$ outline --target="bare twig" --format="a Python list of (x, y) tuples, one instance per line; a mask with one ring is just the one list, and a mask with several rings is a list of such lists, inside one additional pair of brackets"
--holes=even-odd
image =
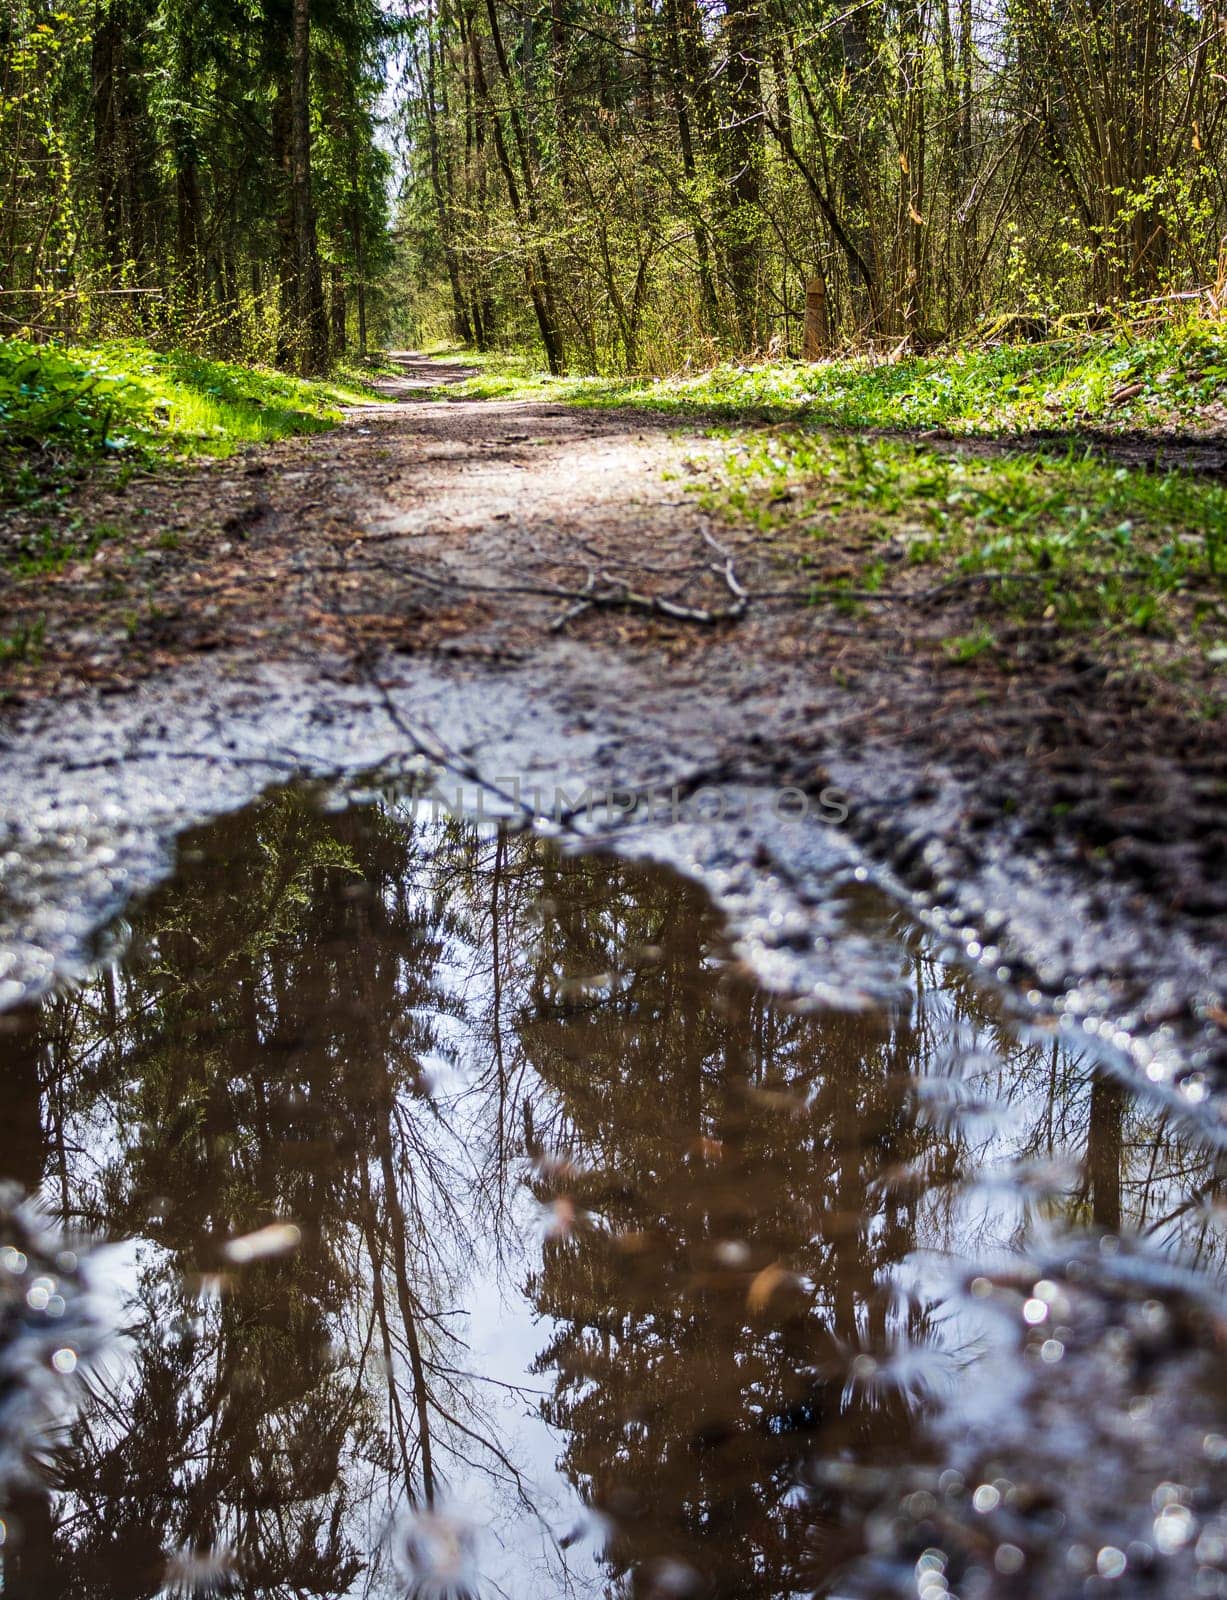
[(733, 575), (731, 582), (727, 569), (723, 576), (735, 599), (728, 607), (706, 608), (690, 606), (661, 595), (645, 594), (632, 589), (627, 581), (603, 571), (599, 580), (609, 585), (604, 591), (592, 583), (579, 590), (558, 585), (514, 583), (477, 584), (454, 578), (442, 578), (413, 567), (385, 562), (363, 562), (365, 569), (390, 571), (412, 582), (441, 593), (482, 595), (498, 597), (521, 595), (569, 601), (581, 611), (593, 607), (639, 611), (706, 626), (712, 626), (739, 619), (745, 612), (749, 597)]
[(711, 569), (722, 576), (729, 590), (733, 594), (735, 603), (740, 604), (743, 610), (752, 598), (736, 577), (733, 554), (711, 535), (710, 531), (705, 527), (700, 530), (702, 538), (722, 559), (724, 567)]
[(589, 572), (587, 581), (579, 599), (553, 620), (550, 625), (551, 632), (559, 632), (572, 620), (587, 610), (592, 603), (588, 596), (595, 591), (595, 575)]

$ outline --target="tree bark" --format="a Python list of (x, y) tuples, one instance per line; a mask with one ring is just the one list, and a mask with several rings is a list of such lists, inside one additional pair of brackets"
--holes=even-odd
[[(670, 63), (673, 82), (672, 96), (684, 177), (689, 185), (694, 186), (698, 175), (691, 106), (694, 88), (691, 76), (692, 57), (691, 42), (685, 34), (680, 0), (669, 0), (669, 33)], [(692, 231), (699, 274), (700, 324), (706, 333), (716, 334), (719, 322), (719, 304), (711, 261), (711, 253), (706, 225), (696, 208)]]
[(741, 348), (748, 353), (759, 345), (761, 332), (758, 302), (762, 102), (761, 98), (760, 23), (757, 0), (724, 0), (729, 84), (729, 127), (725, 137), (729, 205), (727, 254), (729, 283)]
[(122, 108), (125, 97), (124, 14), (119, 4), (101, 0), (96, 12), (92, 46), (91, 81), (95, 167), (105, 253), (113, 279), (117, 283), (123, 280), (129, 255), (128, 163), (126, 157)]
[(1102, 1075), (1096, 1075), (1091, 1088), (1087, 1138), (1086, 1163), (1090, 1190), (1092, 1219), (1096, 1225), (1113, 1230), (1121, 1227), (1122, 1201), (1121, 1168), (1124, 1097), (1122, 1088), (1117, 1082)]
[(334, 355), (343, 354), (347, 347), (347, 301), (345, 279), (341, 268), (335, 261), (330, 268), (330, 301), (331, 347)]
[(279, 179), (280, 202), (277, 213), (277, 314), (276, 365), (287, 370), (296, 365), (299, 294), (299, 268), (292, 172), (291, 99), (288, 77), (282, 70), (278, 77), (272, 113), (272, 135), (274, 162)]
[[(509, 201), (523, 239), (525, 221), (535, 222), (535, 205), (532, 200), (531, 172), (527, 164), (527, 150), (522, 128), (512, 103), (508, 109), (521, 160), (521, 175), (525, 182), (525, 197), (521, 191), (497, 109), (493, 104), (481, 57), (480, 41), (471, 25), (468, 34), (476, 95), (487, 108), (498, 161), (507, 189)], [(563, 348), (553, 304), (552, 280), (544, 250), (530, 246), (525, 252), (524, 265), (526, 285), (536, 318), (550, 373), (559, 374), (564, 370)], [(486, 0), (494, 31), (494, 41), (505, 88), (510, 100), (512, 90), (509, 69), (497, 29), (497, 17), (491, 0)]]
[(428, 5), (427, 16), (427, 67), (423, 91), (431, 189), (435, 204), (439, 236), (452, 299), (452, 319), (454, 336), (464, 344), (471, 343), (472, 327), (463, 292), (457, 255), (453, 244), (451, 219), (452, 201), (449, 173), (446, 195), (444, 165), (437, 122), (436, 93), (438, 79), (434, 38), (434, 17)]
[(292, 0), (291, 95), (291, 186), (297, 265), (301, 363), (303, 374), (316, 375), (326, 372), (329, 358), (328, 327), (318, 246), (311, 171), (310, 36), (310, 0)]

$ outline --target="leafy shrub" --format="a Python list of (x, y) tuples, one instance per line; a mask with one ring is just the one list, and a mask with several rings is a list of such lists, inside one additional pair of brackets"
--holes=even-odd
[(353, 379), (340, 383), (310, 381), (176, 351), (158, 352), (140, 343), (118, 343), (86, 348), (34, 344), (20, 340), (0, 340), (0, 442), (23, 448), (60, 449), (74, 456), (97, 456), (107, 452), (169, 450), (223, 454), (241, 443), (273, 439), (329, 427), (340, 419), (342, 405), (370, 398), (370, 391)]
[(124, 429), (138, 436), (156, 433), (153, 397), (126, 373), (114, 371), (102, 357), (52, 346), (37, 346), (21, 340), (0, 341), (0, 437), (13, 444), (36, 446), (58, 442), (91, 453), (122, 443)]

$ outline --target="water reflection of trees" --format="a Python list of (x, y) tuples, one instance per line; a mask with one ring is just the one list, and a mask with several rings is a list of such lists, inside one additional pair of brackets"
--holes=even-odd
[[(155, 1595), (171, 1552), (237, 1552), (239, 1593), (337, 1596), (385, 1587), (381, 1536), (400, 1505), (430, 1505), (450, 1479), (477, 1470), (497, 1480), (526, 1516), (530, 1489), (485, 1408), (457, 1334), (469, 1263), (492, 1250), (548, 1322), (539, 1362), (565, 1474), (612, 1518), (607, 1563), (614, 1593), (650, 1593), (654, 1561), (685, 1562), (713, 1593), (783, 1595), (812, 1589), (841, 1557), (834, 1492), (809, 1466), (843, 1452), (863, 1466), (916, 1448), (916, 1421), (950, 1357), (903, 1267), (917, 1249), (973, 1250), (1024, 1225), (1018, 1204), (967, 1209), (969, 1179), (983, 1167), (1073, 1155), (1075, 1176), (1034, 1205), (1110, 1226), (1160, 1222), (1166, 1240), (1198, 1244), (1211, 1183), (1195, 1145), (1045, 1039), (1019, 1046), (967, 979), (943, 971), (916, 932), (867, 899), (858, 921), (895, 950), (899, 999), (883, 1010), (808, 1016), (767, 1000), (729, 958), (704, 897), (669, 875), (373, 806), (333, 813), (284, 795), (198, 836), (177, 879), (134, 917), (125, 960), (49, 1003), (6, 1047), (0, 1169), (42, 1189), (65, 1218), (103, 1237), (144, 1241), (129, 1257), (132, 1364), (98, 1372), (72, 1437), (47, 1465), (50, 1497), (22, 1501), (23, 1544), (5, 1569), (6, 1594)], [(221, 1245), (282, 1216), (303, 1230), (297, 1251), (235, 1271)], [(523, 1234), (525, 1156), (547, 1235)], [(562, 1593), (567, 1580), (555, 1565), (543, 1590)]]
[[(914, 1397), (904, 1384), (872, 1382), (867, 1353), (926, 1341), (927, 1308), (899, 1298), (890, 1273), (914, 1244), (917, 1201), (913, 1195), (869, 1192), (880, 1167), (915, 1158), (930, 1138), (909, 1115), (903, 1074), (915, 1049), (910, 1013), (809, 1018), (772, 1004), (718, 958), (719, 930), (699, 896), (660, 878), (653, 894), (603, 861), (562, 863), (567, 882), (520, 1038), (543, 1081), (567, 1110), (569, 1171), (548, 1168), (538, 1187), (544, 1199), (563, 1186), (577, 1211), (576, 1226), (549, 1241), (529, 1292), (558, 1327), (539, 1364), (557, 1375), (548, 1415), (565, 1439), (565, 1468), (614, 1519), (608, 1557), (618, 1592), (647, 1592), (664, 1562), (682, 1562), (703, 1594), (772, 1595), (809, 1591), (823, 1566), (813, 1534), (827, 1507), (804, 1473), (816, 1443), (867, 1462), (910, 1439)], [(649, 951), (627, 974), (618, 973), (627, 947)], [(579, 979), (610, 973), (595, 990)]]
[[(162, 1587), (167, 1552), (240, 1551), (243, 1593), (347, 1594), (399, 1499), (429, 1504), (457, 1458), (475, 1457), (516, 1486), (464, 1373), (453, 1313), (471, 1237), (469, 1163), (423, 1083), (424, 1064), (455, 1055), (446, 1030), (463, 1009), (438, 974), (456, 924), (432, 892), (436, 864), (419, 835), (378, 808), (332, 816), (285, 797), (210, 829), (176, 881), (135, 918), (126, 962), (49, 1004), (23, 1040), (5, 1094), (28, 1122), (36, 1106), (41, 1137), (25, 1167), (73, 1224), (107, 1238), (145, 1241), (131, 1263), (131, 1370), (99, 1373), (72, 1438), (50, 1467), (56, 1514), (23, 1518), (24, 1539), (6, 1574), (6, 1593), (154, 1594)], [(234, 1271), (222, 1259), (223, 1240), (292, 1217), (303, 1235), (294, 1254)]]
[[(962, 1354), (940, 1345), (930, 1309), (908, 1294), (907, 1260), (917, 1249), (965, 1253), (1017, 1241), (1037, 1211), (1114, 1227), (1145, 1222), (1148, 1202), (1163, 1188), (1184, 1193), (1191, 1168), (1207, 1183), (1204, 1153), (1082, 1061), (1043, 1038), (1022, 1045), (967, 976), (944, 969), (915, 931), (868, 896), (857, 919), (867, 934), (893, 938), (900, 1001), (868, 1014), (806, 1016), (769, 1001), (730, 964), (706, 901), (672, 879), (591, 859), (551, 859), (543, 883), (548, 915), (524, 992), (512, 1060), (528, 1059), (554, 1123), (539, 1128), (536, 1098), (524, 1106), (527, 1145), (537, 1156), (536, 1194), (556, 1218), (528, 1292), (557, 1326), (537, 1365), (556, 1379), (546, 1414), (564, 1438), (564, 1469), (613, 1520), (608, 1557), (618, 1592), (652, 1593), (653, 1563), (684, 1560), (703, 1594), (792, 1594), (823, 1582), (844, 1552), (834, 1532), (834, 1495), (808, 1481), (813, 1458), (848, 1454), (862, 1466), (916, 1449), (915, 1420)], [(984, 1167), (1012, 1173), (992, 1204), (966, 1204)], [(1068, 1172), (1033, 1183), (1055, 1155), (1069, 1158)]]
[[(546, 1414), (564, 1438), (564, 1469), (610, 1517), (613, 1591), (648, 1595), (666, 1563), (683, 1562), (698, 1594), (763, 1597), (810, 1591), (830, 1577), (843, 1556), (831, 1475), (812, 1476), (814, 1461), (846, 1456), (862, 1467), (917, 1451), (916, 1420), (962, 1353), (942, 1346), (930, 1308), (909, 1294), (908, 1258), (919, 1249), (975, 1254), (976, 1245), (1016, 1243), (1036, 1210), (1111, 1227), (1146, 1225), (1158, 1193), (1185, 1194), (1193, 1172), (1205, 1193), (1214, 1185), (1203, 1151), (1082, 1061), (1042, 1038), (1022, 1045), (967, 976), (944, 969), (915, 931), (868, 897), (859, 919), (865, 932), (893, 935), (901, 1000), (871, 1013), (803, 1015), (771, 1002), (728, 962), (715, 918), (697, 892), (599, 859), (554, 861), (549, 918), (515, 1037), (564, 1122), (543, 1137), (527, 1107), (527, 1137), (538, 1153), (537, 1195), (559, 1219), (527, 1288), (557, 1328), (537, 1364), (556, 1381)], [(964, 1203), (985, 1166), (1013, 1173), (1009, 1196), (986, 1208)], [(1069, 1157), (1068, 1176), (1032, 1184), (1040, 1161)]]

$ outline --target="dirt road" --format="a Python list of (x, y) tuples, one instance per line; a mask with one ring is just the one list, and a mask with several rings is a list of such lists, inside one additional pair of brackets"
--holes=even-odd
[[(1038, 639), (1025, 678), (980, 663), (953, 671), (935, 642), (967, 625), (978, 601), (967, 591), (936, 607), (858, 617), (791, 603), (788, 559), (752, 532), (711, 524), (688, 493), (721, 443), (655, 415), (514, 402), (442, 401), (422, 394), (463, 370), (406, 356), (388, 402), (356, 410), (339, 431), (127, 483), (89, 484), (59, 514), (108, 528), (90, 559), (8, 588), (2, 632), (39, 627), (40, 651), (7, 662), (6, 768), (0, 791), (9, 830), (8, 903), (45, 920), (65, 853), (52, 842), (73, 795), (92, 805), (99, 792), (146, 841), (151, 862), (178, 820), (224, 808), (280, 774), (412, 753), (447, 760), (462, 779), (543, 783), (548, 813), (555, 782), (801, 791), (776, 807), (819, 812), (824, 788), (846, 792), (848, 819), (821, 847), (848, 850), (962, 944), (1027, 1014), (1055, 1017), (1110, 1045), (1123, 1064), (1213, 1116), (1227, 1055), (1222, 986), (1227, 880), (1227, 742), (1220, 727), (1181, 720), (1067, 645)], [(11, 983), (42, 982), (95, 911), (78, 882), (67, 896), (78, 909), (52, 933), (33, 931)], [(699, 825), (686, 847), (701, 871), (724, 849), (748, 864), (785, 819), (766, 807), (768, 823)], [(804, 862), (777, 861), (781, 875), (806, 899)], [(160, 803), (151, 810), (141, 770), (156, 758)], [(812, 929), (795, 928), (791, 945), (813, 950)], [(621, 831), (643, 834), (645, 807)], [(855, 542), (830, 558), (857, 560)]]
[[(665, 859), (708, 886), (760, 982), (839, 1011), (897, 999), (897, 946), (867, 938), (856, 908), (862, 884), (875, 881), (938, 932), (947, 960), (973, 969), (1016, 1020), (1061, 1038), (1082, 1072), (1096, 1065), (1135, 1085), (1147, 1127), (1188, 1127), (1207, 1147), (1222, 1146), (1227, 1105), (1226, 745), (1221, 728), (1174, 718), (1161, 700), (1053, 641), (1031, 640), (1029, 672), (1005, 676), (981, 661), (953, 671), (936, 643), (975, 616), (972, 596), (894, 616), (800, 606), (770, 593), (796, 586), (788, 555), (746, 530), (710, 523), (687, 491), (720, 443), (651, 415), (425, 398), (448, 370), (410, 358), (390, 404), (362, 408), (339, 431), (120, 485), (92, 483), (55, 515), (110, 529), (88, 561), (10, 587), (0, 600), (0, 634), (39, 630), (40, 651), (9, 658), (0, 745), (0, 1053), (10, 1008), (88, 965), (102, 937), (126, 941), (125, 907), (170, 870), (185, 826), (233, 811), (288, 778), (364, 773), (369, 790), (425, 773), (449, 806), (532, 818), (575, 844), (611, 838), (623, 852)], [(981, 1461), (959, 1436), (941, 1451), (972, 1484), (1013, 1478), (1005, 1581), (1011, 1594), (1080, 1593), (1095, 1552), (1129, 1571), (1113, 1593), (1187, 1593), (1176, 1565), (1159, 1582), (1145, 1561), (1158, 1495), (1180, 1482), (1209, 1519), (1217, 1500), (1201, 1485), (1215, 1432), (1222, 1323), (1216, 1291), (1125, 1251), (1119, 1263), (1092, 1238), (1082, 1255), (1034, 1263), (1001, 1290), (1022, 1303), (1036, 1274), (1069, 1285), (1070, 1321), (1009, 1436)], [(857, 1594), (911, 1593), (917, 1556), (939, 1537), (916, 1507), (949, 1479), (910, 1471), (850, 1483), (876, 1517), (883, 1503), (904, 1506)], [(979, 1491), (940, 1535), (950, 1549), (984, 1553)], [(1077, 1531), (1075, 1570), (1051, 1528)], [(1119, 1356), (1126, 1334), (1139, 1345), (1137, 1371)], [(1215, 1188), (1198, 1191), (1211, 1229)]]

